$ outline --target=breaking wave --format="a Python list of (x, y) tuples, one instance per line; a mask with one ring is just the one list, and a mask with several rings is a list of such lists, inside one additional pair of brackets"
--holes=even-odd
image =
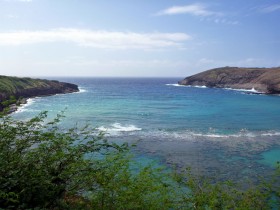
[(176, 131), (156, 130), (150, 131), (146, 131), (142, 133), (141, 132), (143, 138), (148, 140), (152, 138), (152, 139), (174, 141), (179, 141), (200, 140), (220, 140), (243, 139), (257, 139), (261, 137), (265, 138), (266, 137), (271, 137), (280, 136), (280, 132), (278, 131), (266, 131), (256, 132), (244, 130), (240, 130), (240, 131), (235, 133), (227, 134), (208, 132), (205, 133), (201, 132), (195, 132), (186, 130), (184, 131)]
[(236, 91), (245, 92), (251, 93), (264, 94), (264, 92), (261, 92), (257, 91), (254, 87), (251, 89), (241, 89), (227, 88), (223, 88), (227, 90), (232, 90)]
[(165, 84), (168, 86), (182, 87), (189, 87), (202, 88), (207, 88), (207, 86), (202, 86), (194, 85), (196, 86), (188, 85), (181, 85), (176, 83), (174, 84)]
[(110, 126), (108, 127), (101, 126), (97, 128), (100, 131), (102, 131), (110, 135), (119, 135), (120, 133), (127, 132), (140, 131), (143, 129), (138, 127), (137, 127), (134, 125), (123, 125), (119, 123), (115, 123)]
[(17, 109), (18, 110), (13, 113), (18, 113), (26, 111), (28, 111), (28, 107), (33, 104), (36, 98), (28, 98), (26, 104), (19, 105), (21, 106)]
[(188, 86), (178, 84), (176, 83), (172, 84), (165, 84), (168, 86), (183, 87), (187, 87)]
[[(257, 91), (254, 87), (251, 89), (242, 89), (226, 88), (220, 88), (222, 89), (236, 91), (250, 93), (260, 94), (264, 94), (264, 92)], [(207, 86), (203, 85), (204, 86), (194, 85), (182, 85), (175, 83), (173, 84), (165, 84), (168, 86), (183, 87), (188, 87), (203, 88), (208, 88)]]
[(79, 87), (79, 92), (76, 93), (82, 93), (87, 92), (87, 90), (81, 87)]

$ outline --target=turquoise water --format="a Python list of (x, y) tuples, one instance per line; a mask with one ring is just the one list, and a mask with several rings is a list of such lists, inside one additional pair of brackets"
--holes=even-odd
[(266, 151), (261, 154), (261, 158), (260, 163), (262, 163), (269, 166), (274, 167), (276, 167), (278, 162), (279, 165), (280, 161), (280, 148), (275, 148), (273, 149), (272, 149), (268, 151)]
[[(269, 170), (265, 161), (278, 161), (278, 152), (272, 154), (273, 158), (263, 155), (263, 152), (275, 149), (280, 143), (280, 97), (263, 95), (248, 94), (244, 92), (231, 90), (189, 87), (184, 87), (176, 85), (180, 78), (62, 78), (55, 78), (61, 81), (71, 82), (79, 85), (81, 92), (77, 93), (35, 98), (13, 115), (16, 119), (27, 119), (47, 109), (50, 117), (55, 116), (58, 112), (67, 108), (63, 125), (67, 127), (71, 126), (78, 122), (88, 122), (101, 131), (107, 132), (107, 136), (113, 141), (120, 141), (137, 142), (136, 152), (147, 157), (158, 157), (165, 163), (182, 168), (186, 166), (192, 166), (198, 173), (224, 177), (232, 176), (237, 178), (244, 175), (249, 168), (249, 173)], [(264, 162), (257, 161), (263, 157)]]

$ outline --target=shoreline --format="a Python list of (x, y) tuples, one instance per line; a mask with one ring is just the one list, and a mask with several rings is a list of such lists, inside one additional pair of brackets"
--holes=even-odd
[(226, 87), (208, 87), (204, 85), (201, 86), (197, 85), (183, 85), (176, 83), (172, 84), (164, 84), (168, 86), (180, 87), (184, 87), (199, 88), (210, 88), (228, 90), (234, 91), (241, 92), (248, 94), (261, 95), (267, 95), (276, 96), (280, 96), (279, 94), (274, 94), (270, 93), (262, 92), (255, 90), (255, 88), (254, 87), (250, 89), (241, 89)]
[(18, 77), (0, 76), (0, 83), (2, 84), (0, 90), (0, 114), (3, 115), (10, 114), (18, 110), (18, 107), (23, 104), (26, 104), (28, 99), (36, 97), (49, 96), (59, 94), (64, 94), (76, 92), (80, 92), (78, 85), (70, 83), (64, 82), (60, 82), (56, 80), (36, 79), (26, 77), (24, 78)]
[[(81, 88), (78, 88), (78, 91), (68, 92), (63, 93), (59, 93), (43, 95), (37, 95), (37, 96), (21, 98), (16, 101), (16, 103), (13, 103), (3, 109), (2, 113), (1, 111), (0, 114), (2, 114), (3, 116), (7, 115), (11, 115), (10, 114), (19, 112), (20, 109), (28, 105), (29, 105), (30, 102), (29, 101), (33, 99), (41, 97), (45, 97), (57, 95), (64, 94), (79, 93), (84, 91), (79, 89)], [(8, 108), (8, 110), (4, 110), (6, 108)]]
[(196, 85), (205, 86), (213, 88), (226, 88), (235, 89), (243, 91), (247, 91), (254, 94), (260, 94), (258, 93), (269, 95), (275, 95), (280, 94), (280, 83), (279, 79), (280, 73), (280, 67), (270, 68), (257, 68), (229, 67), (228, 66), (224, 67), (216, 68), (208, 70), (189, 76), (182, 80), (177, 83), (183, 85)]
[(24, 109), (26, 107), (32, 104), (34, 100), (33, 99), (39, 98), (39, 96), (37, 97), (29, 98), (25, 98), (25, 103), (22, 103), (17, 106), (15, 111), (11, 112), (10, 114), (22, 112)]

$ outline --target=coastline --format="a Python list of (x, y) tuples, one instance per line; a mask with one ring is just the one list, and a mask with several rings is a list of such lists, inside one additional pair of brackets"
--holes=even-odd
[(279, 78), (280, 74), (280, 67), (272, 68), (252, 68), (230, 67), (219, 67), (221, 68), (210, 69), (194, 75), (186, 77), (186, 78), (178, 82), (179, 85), (204, 86), (211, 88), (218, 88), (231, 89), (240, 91), (247, 92), (254, 94), (279, 95), (280, 93), (280, 82)]
[(1, 83), (0, 91), (0, 114), (5, 115), (10, 114), (17, 111), (19, 107), (27, 103), (29, 98), (40, 97), (51, 96), (51, 95), (72, 93), (80, 91), (78, 85), (70, 83), (64, 82), (60, 82), (56, 80), (37, 79), (29, 78), (14, 77), (4, 76), (0, 76), (0, 85)]
[(44, 95), (40, 95), (32, 97), (24, 98), (21, 99), (17, 101), (17, 103), (12, 104), (8, 107), (9, 109), (7, 113), (6, 114), (8, 115), (14, 113), (20, 112), (20, 110), (21, 110), (27, 106), (31, 104), (32, 104), (33, 100), (33, 99), (41, 97), (46, 97), (56, 95), (67, 94), (83, 92), (83, 90), (80, 90), (78, 87), (78, 91), (72, 92), (60, 93)]
[(10, 115), (10, 114), (19, 112), (25, 107), (29, 105), (33, 102), (33, 99), (41, 97), (46, 97), (55, 95), (66, 94), (75, 93), (84, 92), (84, 90), (80, 90), (79, 86), (78, 88), (78, 91), (67, 92), (63, 93), (58, 93), (43, 95), (38, 95), (30, 97), (21, 98), (16, 101), (16, 103), (13, 103), (6, 107), (5, 106), (6, 110), (1, 111), (0, 114), (5, 115)]
[(257, 91), (254, 87), (251, 89), (239, 89), (235, 88), (221, 87), (208, 87), (204, 85), (183, 85), (176, 83), (174, 84), (166, 84), (164, 85), (178, 87), (201, 88), (214, 88), (228, 90), (234, 91), (241, 92), (248, 94), (263, 95), (273, 95), (280, 96), (279, 94), (270, 94), (263, 92)]
[(25, 103), (23, 103), (18, 105), (16, 110), (15, 111), (10, 113), (10, 114), (15, 113), (21, 112), (25, 109), (24, 108), (32, 104), (34, 100), (33, 99), (38, 97), (33, 97), (35, 98), (29, 98), (25, 99)]
[[(131, 144), (137, 143), (138, 155), (159, 157), (162, 162), (182, 169), (189, 166), (193, 167), (198, 173), (211, 176), (218, 171), (217, 179), (230, 178), (238, 180), (243, 176), (255, 177), (255, 173), (263, 173), (262, 168), (266, 169), (268, 175), (269, 167), (258, 162), (262, 157), (262, 153), (270, 150), (279, 146), (279, 97), (255, 97), (238, 94), (234, 91), (215, 88), (200, 88), (175, 85), (177, 78), (157, 80), (143, 79), (139, 80), (121, 79), (99, 79), (93, 78), (82, 81), (78, 79), (70, 81), (81, 85), (80, 91), (73, 94), (39, 98), (30, 98), (26, 105), (22, 105), (12, 117), (16, 119), (28, 119), (40, 111), (49, 110), (49, 117), (54, 116), (67, 105), (67, 118), (61, 122), (63, 127), (71, 127), (76, 122), (88, 122), (99, 131), (104, 131), (108, 140), (114, 142), (127, 142)], [(265, 161), (274, 161), (266, 156)]]

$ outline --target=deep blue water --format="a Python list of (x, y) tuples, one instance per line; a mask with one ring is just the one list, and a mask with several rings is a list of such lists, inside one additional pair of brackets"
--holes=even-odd
[(114, 141), (121, 141), (138, 142), (138, 151), (142, 154), (160, 157), (166, 163), (181, 166), (191, 166), (202, 173), (217, 173), (226, 176), (236, 170), (236, 177), (244, 176), (248, 168), (255, 168), (259, 173), (259, 170), (267, 170), (277, 158), (272, 154), (278, 154), (277, 149), (280, 143), (280, 96), (273, 96), (249, 94), (239, 91), (207, 88), (185, 87), (173, 85), (182, 78), (55, 78), (61, 81), (71, 82), (79, 85), (81, 92), (77, 93), (36, 98), (13, 115), (16, 119), (24, 119), (32, 117), (41, 111), (48, 110), (50, 118), (66, 108), (67, 108), (63, 125), (70, 126), (77, 122), (89, 122), (95, 127), (108, 133), (108, 137)]

